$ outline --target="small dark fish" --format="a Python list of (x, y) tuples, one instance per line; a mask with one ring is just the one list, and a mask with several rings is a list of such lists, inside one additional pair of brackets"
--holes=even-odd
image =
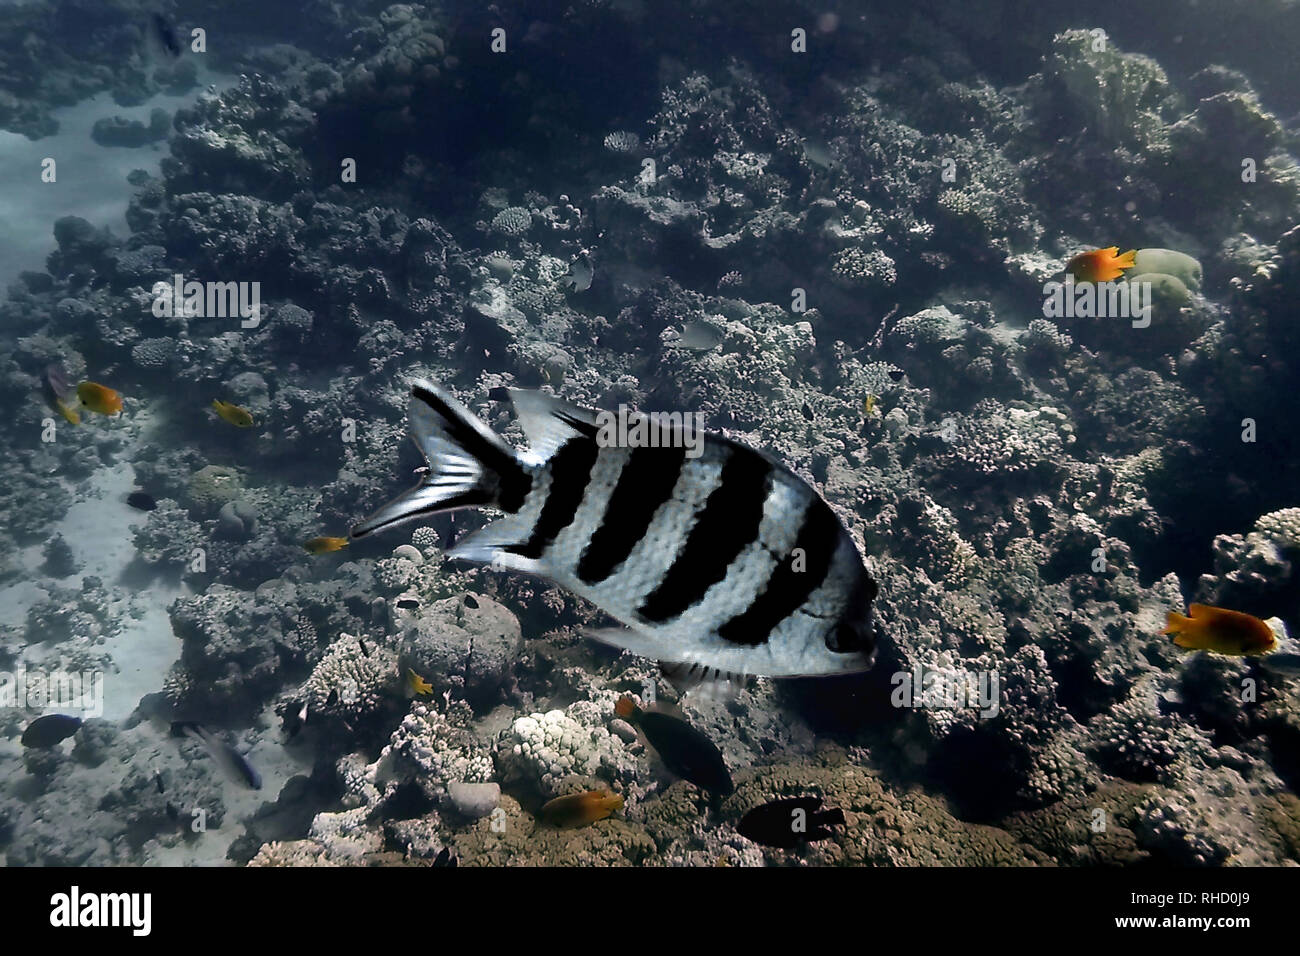
[(145, 511), (154, 511), (157, 507), (156, 500), (148, 494), (142, 491), (134, 491), (128, 495), (126, 501), (128, 505), (138, 510)]
[(892, 381), (897, 382), (904, 378), (905, 372), (900, 369), (892, 369), (887, 373)]
[(24, 747), (35, 748), (47, 748), (55, 746), (74, 734), (82, 725), (81, 718), (59, 714), (50, 714), (38, 718), (30, 723), (22, 734), (21, 742)]
[(358, 639), (358, 644), (361, 651), (364, 657), (369, 658), (369, 653), (367, 649), (363, 640)]
[(826, 839), (834, 835), (828, 827), (845, 825), (843, 811), (837, 808), (821, 810), (823, 798), (812, 796), (775, 799), (747, 812), (737, 826), (737, 831), (750, 840), (768, 846), (789, 849), (802, 843)]
[(176, 737), (187, 736), (200, 742), (229, 779), (254, 790), (261, 790), (262, 779), (260, 774), (243, 755), (230, 745), (219, 739), (200, 724), (193, 722), (174, 722), (171, 726), (171, 734)]
[(588, 255), (584, 252), (579, 254), (571, 263), (567, 272), (561, 279), (561, 283), (565, 285), (573, 291), (582, 292), (587, 290), (591, 287), (594, 275), (594, 268)]
[(150, 26), (153, 38), (166, 54), (174, 58), (179, 58), (182, 52), (182, 47), (175, 29), (167, 19), (159, 13), (155, 12), (150, 16)]
[(158, 793), (163, 793), (165, 789), (161, 774), (156, 772), (155, 775), (155, 781)]
[(649, 743), (655, 750), (669, 771), (706, 791), (727, 795), (733, 792), (734, 786), (728, 769), (720, 751), (708, 737), (682, 719), (668, 714), (643, 710), (635, 705), (630, 697), (624, 696), (616, 703), (616, 713), (640, 729)]
[(326, 707), (333, 707), (338, 703), (339, 697), (337, 688), (331, 690), (327, 698), (326, 703)]
[(299, 708), (296, 703), (291, 703), (283, 715), (282, 724), (282, 729), (286, 734), (288, 740), (293, 740), (302, 730), (306, 723), (308, 714), (308, 705), (305, 700)]
[(433, 867), (458, 867), (458, 858), (451, 853), (449, 847), (444, 847), (430, 865)]
[(685, 322), (676, 340), (675, 344), (680, 347), (692, 351), (710, 351), (720, 345), (723, 340), (723, 333), (714, 326), (707, 322), (693, 319)]

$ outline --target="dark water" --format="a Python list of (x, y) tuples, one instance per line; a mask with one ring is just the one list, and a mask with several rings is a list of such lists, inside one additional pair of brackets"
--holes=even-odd
[[(1296, 449), (1300, 212), (1300, 9), (1293, 3), (1164, 2), (1089, 12), (1063, 3), (695, 3), (586, 0), (527, 4), (25, 3), (0, 6), (0, 323), (5, 475), (0, 494), (0, 850), (8, 864), (433, 864), (602, 866), (1061, 865), (1285, 866), (1300, 862), (1300, 680), (1291, 664), (1300, 617), (1300, 457)], [(673, 413), (733, 442), (695, 471), (670, 450), (605, 470), (572, 432), (566, 459), (510, 486), (511, 464), (468, 497), (524, 516), (508, 558), (478, 564), (446, 555), (494, 515), (459, 509), (349, 541), (349, 529), (407, 487), (424, 462), (405, 424), (412, 379), (431, 381), (515, 449), (528, 444), (506, 389), (542, 390), (582, 408)], [(738, 831), (750, 810), (799, 796), (844, 813), (810, 839), (756, 841)], [(584, 635), (622, 619), (652, 632), (650, 596), (683, 598), (685, 625), (656, 647)], [(677, 687), (659, 661), (738, 671), (731, 689)], [(628, 693), (693, 727), (656, 734), (614, 710)], [(22, 733), (43, 713), (82, 717), (68, 738), (25, 748)], [(870, 669), (827, 676), (845, 660), (831, 633), (876, 643)], [(623, 591), (557, 584), (585, 552)], [(839, 522), (861, 581), (851, 601), (832, 557)], [(781, 641), (799, 627), (815, 635), (782, 672)], [(1203, 606), (1176, 645), (1165, 629), (1192, 604)], [(583, 811), (548, 801), (592, 790)], [(724, 604), (737, 626), (700, 625)]]

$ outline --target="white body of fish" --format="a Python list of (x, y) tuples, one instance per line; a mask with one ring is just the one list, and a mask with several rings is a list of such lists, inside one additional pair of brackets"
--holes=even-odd
[(606, 440), (596, 414), (534, 391), (509, 391), (531, 446), (528, 454), (517, 453), (439, 385), (420, 380), (412, 384), (409, 431), (430, 465), (421, 482), (352, 529), (355, 537), (460, 507), (495, 507), (506, 515), (457, 543), (448, 556), (540, 575), (588, 600), (626, 626), (593, 636), (697, 678), (822, 676), (862, 671), (870, 667), (876, 643), (870, 608), (877, 590), (853, 541), (831, 509), (808, 484), (784, 466), (733, 440), (707, 433), (696, 457), (687, 456), (682, 434), (667, 427), (658, 432), (657, 447), (625, 447)]

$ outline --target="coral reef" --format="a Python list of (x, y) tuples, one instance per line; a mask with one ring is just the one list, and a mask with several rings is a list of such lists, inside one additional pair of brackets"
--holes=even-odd
[[(163, 677), (127, 719), (90, 720), (63, 747), (0, 753), (0, 848), (11, 863), (101, 864), (202, 858), (218, 841), (185, 825), (200, 808), (239, 860), (259, 865), (425, 865), (447, 847), (466, 865), (1278, 865), (1299, 860), (1300, 725), (1294, 678), (1258, 662), (1187, 652), (1161, 635), (1166, 613), (1196, 599), (1300, 626), (1300, 456), (1295, 455), (1300, 247), (1300, 140), (1277, 104), (1300, 76), (1292, 56), (1251, 63), (1206, 37), (1241, 36), (1265, 14), (1180, 1), (1159, 18), (1052, 3), (979, 8), (925, 0), (865, 31), (843, 18), (809, 68), (776, 61), (762, 44), (721, 48), (715, 27), (734, 5), (704, 2), (688, 16), (639, 17), (636, 4), (581, 2), (551, 21), (497, 8), (448, 13), (428, 4), (299, 3), (292, 37), (273, 6), (201, 2), (184, 16), (256, 41), (215, 44), (209, 60), (148, 61), (134, 4), (5, 5), (0, 12), (0, 126), (36, 137), (56, 133), (55, 109), (107, 90), (122, 108), (210, 82), (201, 70), (230, 71), (231, 82), (141, 122), (95, 113), (94, 142), (120, 150), (167, 140), (159, 170), (131, 172), (126, 237), (78, 215), (49, 216), (46, 268), (17, 275), (0, 310), (6, 481), (0, 484), (0, 580), (17, 603), (0, 627), (3, 663), (138, 671), (137, 640)], [(344, 534), (425, 462), (406, 436), (407, 385), (412, 376), (434, 378), (517, 447), (525, 441), (503, 389), (540, 387), (581, 405), (701, 412), (708, 428), (777, 458), (820, 492), (860, 545), (880, 588), (881, 649), (872, 673), (818, 684), (755, 682), (723, 703), (678, 694), (649, 662), (576, 636), (599, 622), (592, 608), (545, 580), (454, 564), (441, 551), (488, 519), (469, 509), (326, 554), (306, 554), (304, 540)], [(670, 778), (612, 703), (623, 693), (665, 698), (719, 745), (738, 785), (724, 801)], [(1140, 250), (1124, 281), (1151, 287), (1152, 322), (1051, 310), (1047, 290), (1077, 251), (1113, 245)], [(172, 719), (213, 722), (259, 756), (296, 761), (273, 809), (257, 809), (217, 783), (211, 761), (158, 729)], [(768, 800), (810, 792), (845, 811), (833, 837), (789, 851), (757, 846), (734, 831), (743, 813)], [(123, 414), (64, 420), (43, 390), (52, 364), (123, 393)], [(205, 282), (258, 282), (256, 316), (173, 308), (175, 274)], [(619, 814), (569, 832), (538, 823), (546, 799), (599, 786), (624, 798)], [(987, 702), (892, 692), (925, 677), (942, 685), (994, 687)], [(502, 71), (477, 48), (498, 20), (523, 53)], [(229, 428), (208, 410), (215, 397), (246, 407), (256, 426)], [(126, 510), (129, 487), (157, 499), (148, 513)], [(14, 738), (30, 716), (5, 707), (0, 724)]]

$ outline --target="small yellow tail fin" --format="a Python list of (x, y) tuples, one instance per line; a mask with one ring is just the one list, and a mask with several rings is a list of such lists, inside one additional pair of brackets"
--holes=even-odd
[(1178, 634), (1184, 630), (1191, 620), (1188, 616), (1170, 610), (1167, 614), (1167, 622), (1165, 627), (1160, 633), (1161, 635)]
[[(1116, 266), (1122, 269), (1132, 268), (1135, 266), (1136, 250), (1130, 250), (1122, 255), (1118, 256), (1115, 263)], [(1117, 246), (1114, 251), (1117, 251)]]

